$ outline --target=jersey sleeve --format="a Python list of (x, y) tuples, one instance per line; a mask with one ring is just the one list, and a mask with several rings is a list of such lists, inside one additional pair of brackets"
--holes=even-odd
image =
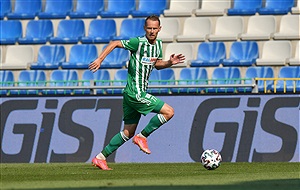
[(121, 42), (124, 48), (130, 51), (137, 51), (139, 42), (138, 38), (131, 38), (128, 40), (121, 40)]

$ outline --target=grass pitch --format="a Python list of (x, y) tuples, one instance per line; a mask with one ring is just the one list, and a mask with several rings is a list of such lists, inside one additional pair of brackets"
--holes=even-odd
[(1, 189), (76, 189), (74, 190), (86, 189), (90, 190), (95, 189), (103, 189), (105, 188), (115, 190), (119, 189), (124, 190), (135, 190), (139, 189), (146, 190), (161, 190), (170, 189), (191, 190), (196, 189), (213, 190), (217, 189), (234, 190), (248, 190), (252, 189), (279, 190), (300, 189), (300, 163), (223, 163), (218, 169), (210, 171), (203, 168), (200, 163), (155, 163), (151, 164), (141, 163), (126, 163), (109, 163), (109, 166), (114, 169), (111, 171), (103, 171), (91, 166), (91, 164), (83, 163), (52, 163), (50, 164), (1, 164)]

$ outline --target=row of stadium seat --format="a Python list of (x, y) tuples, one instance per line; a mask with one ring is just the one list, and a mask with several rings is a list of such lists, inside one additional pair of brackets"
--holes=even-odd
[[(174, 65), (178, 67), (208, 67), (229, 66), (248, 67), (254, 65), (260, 66), (264, 65), (275, 66), (300, 65), (299, 52), (299, 47), (300, 41), (298, 41), (294, 50), (293, 51), (291, 41), (268, 41), (263, 44), (260, 57), (258, 42), (254, 41), (238, 41), (231, 44), (228, 57), (226, 57), (226, 50), (224, 42), (203, 42), (198, 45), (198, 49), (194, 51), (194, 45), (190, 43), (168, 43), (164, 51), (164, 59), (167, 59), (169, 55), (181, 53), (186, 56), (186, 60), (184, 64)], [(33, 47), (29, 45), (22, 46), (16, 45), (7, 46), (5, 57), (5, 61), (0, 63), (0, 69), (49, 69), (53, 70), (62, 68), (63, 69), (88, 69), (88, 64), (97, 58), (100, 52), (95, 44), (77, 44), (71, 46), (68, 56), (67, 54), (64, 45), (42, 45), (39, 49), (37, 55), (37, 60), (34, 60), (35, 54)], [(124, 68), (129, 60), (129, 51), (121, 48), (116, 48), (106, 58), (100, 68)], [(106, 47), (105, 44), (102, 49)]]
[[(185, 19), (182, 27), (178, 18), (161, 18), (162, 29), (158, 36), (165, 42), (184, 42), (213, 41), (224, 41), (228, 40), (232, 41), (241, 40), (280, 40), (284, 39), (293, 40), (300, 40), (299, 25), (299, 15), (286, 15), (282, 16), (280, 23), (279, 31), (277, 31), (277, 24), (275, 16), (251, 16), (244, 32), (244, 18), (240, 16), (226, 17), (218, 17), (214, 27), (211, 18), (207, 17), (190, 17)], [(141, 36), (145, 34), (143, 27), (144, 23), (144, 19), (140, 18), (129, 18), (122, 20), (120, 31), (117, 32), (116, 21), (112, 19), (95, 19), (90, 22), (88, 26), (88, 31), (86, 35), (86, 27), (83, 20), (79, 19), (67, 20), (60, 20), (55, 30), (51, 20), (30, 20), (26, 26), (26, 31), (23, 37), (23, 27), (20, 20), (0, 21), (2, 28), (0, 42), (2, 45), (13, 44), (45, 44), (48, 42), (52, 44), (65, 44), (88, 43), (107, 43), (111, 40), (129, 39), (130, 37)], [(56, 35), (53, 34), (56, 30)]]
[[(209, 79), (205, 68), (184, 68), (181, 70), (179, 79), (175, 79), (174, 69), (170, 68), (162, 70), (153, 70), (150, 76), (150, 85), (173, 85), (177, 84), (179, 88), (149, 88), (149, 92), (154, 93), (170, 93), (199, 92), (203, 90), (207, 92), (251, 92), (253, 88), (209, 88), (203, 89), (205, 88), (180, 88), (180, 85), (195, 85), (200, 84), (204, 85), (209, 84), (252, 84), (252, 78), (275, 78), (272, 67), (251, 67), (247, 68), (244, 78), (242, 78), (239, 67), (219, 67), (214, 69), (211, 79)], [(91, 80), (94, 80), (96, 86), (123, 86), (126, 84), (127, 74), (127, 69), (121, 69), (117, 70), (112, 81), (109, 73), (107, 69), (102, 69), (94, 73), (93, 73), (88, 70), (84, 71), (80, 79), (76, 70), (55, 70), (51, 72), (50, 80), (47, 81), (45, 73), (43, 70), (24, 70), (20, 72), (17, 83), (15, 82), (13, 72), (9, 70), (4, 71), (0, 71), (0, 76), (2, 82), (3, 80), (2, 86), (17, 86), (21, 87), (28, 86), (28, 87), (37, 86), (91, 86)], [(265, 90), (272, 91), (276, 88), (277, 92), (283, 92), (285, 87), (287, 92), (293, 92), (294, 88), (298, 92), (300, 92), (300, 80), (285, 80), (289, 78), (296, 78), (300, 79), (300, 66), (294, 66), (292, 67), (282, 67), (279, 72), (278, 78), (285, 78), (277, 81), (274, 87), (274, 80), (266, 80), (268, 81), (259, 80), (257, 84), (259, 92), (264, 92)], [(60, 90), (45, 90), (0, 90), (1, 94), (36, 94), (42, 92), (45, 94), (68, 94), (72, 93), (79, 94), (90, 94), (90, 89)], [(122, 92), (122, 89), (97, 89), (98, 94), (110, 93), (118, 94)]]
[(299, 1), (296, 8), (294, 0), (287, 0), (279, 2), (276, 0), (265, 0), (265, 4), (262, 0), (254, 0), (245, 2), (244, 0), (233, 0), (233, 5), (231, 8), (231, 0), (225, 0), (212, 1), (206, 0), (191, 0), (187, 1), (169, 0), (107, 0), (107, 7), (105, 7), (105, 0), (91, 0), (87, 1), (83, 0), (76, 0), (73, 5), (73, 0), (62, 0), (58, 1), (54, 0), (46, 0), (44, 11), (42, 0), (15, 0), (14, 9), (10, 0), (1, 0), (1, 13), (0, 17), (3, 19), (5, 17), (9, 19), (33, 19), (37, 17), (40, 19), (63, 19), (68, 16), (72, 18), (95, 18), (100, 15), (103, 18), (125, 18), (129, 16), (136, 17), (144, 17), (153, 14), (168, 16), (190, 16), (194, 14), (197, 16), (210, 15), (222, 15), (227, 13), (227, 15), (252, 15), (256, 14), (267, 15), (275, 15), (292, 13), (299, 14)]

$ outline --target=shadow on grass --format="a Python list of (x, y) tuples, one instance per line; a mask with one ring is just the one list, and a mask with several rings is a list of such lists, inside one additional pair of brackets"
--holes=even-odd
[[(69, 189), (80, 190), (88, 190), (101, 189), (124, 190), (164, 190), (168, 189), (177, 190), (192, 190), (196, 189), (207, 190), (249, 190), (257, 189), (270, 190), (299, 190), (300, 188), (300, 179), (287, 179), (283, 180), (268, 180), (252, 181), (241, 183), (226, 185), (193, 185), (189, 186), (185, 185), (181, 186), (176, 185), (176, 186), (171, 185), (159, 186), (134, 186), (118, 187), (114, 187), (109, 184), (107, 186), (99, 187), (92, 187), (70, 188)], [(65, 188), (56, 188), (54, 189), (57, 190), (67, 189), (69, 188)], [(51, 190), (49, 189), (42, 189), (45, 190)]]

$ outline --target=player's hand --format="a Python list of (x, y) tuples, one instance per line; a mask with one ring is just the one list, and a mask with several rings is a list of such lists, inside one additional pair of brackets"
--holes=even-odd
[(90, 68), (88, 69), (94, 73), (95, 72), (100, 68), (101, 62), (99, 59), (96, 59), (96, 60), (90, 63), (88, 68)]
[(185, 60), (185, 56), (181, 54), (176, 54), (178, 55), (172, 54), (170, 57), (170, 61), (172, 64), (173, 65), (177, 64), (184, 63)]

